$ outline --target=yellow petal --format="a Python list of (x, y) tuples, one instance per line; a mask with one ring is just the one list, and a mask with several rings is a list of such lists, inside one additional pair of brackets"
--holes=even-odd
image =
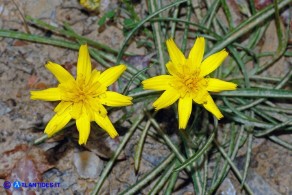
[(228, 52), (224, 51), (226, 50), (221, 50), (221, 51), (214, 54), (213, 54), (204, 60), (201, 65), (200, 69), (200, 77), (203, 77), (209, 74), (219, 67), (224, 60), (228, 55)]
[(87, 141), (90, 133), (90, 120), (87, 114), (85, 113), (83, 113), (76, 121), (76, 125), (79, 132), (79, 145), (84, 144), (86, 144)]
[(75, 86), (79, 84), (74, 80), (71, 81), (65, 82), (59, 84), (58, 87), (60, 89), (61, 93), (67, 92), (69, 91), (73, 91), (73, 89), (77, 87)]
[(172, 78), (172, 76), (168, 75), (159, 75), (161, 76), (156, 76), (152, 78), (142, 81), (143, 87), (144, 89), (153, 90), (166, 90), (170, 87), (170, 83)]
[(207, 88), (207, 79), (203, 78), (197, 83), (197, 87), (195, 91), (191, 92), (191, 96), (195, 103), (200, 104), (202, 104), (206, 102), (207, 100), (207, 96), (208, 98), (209, 94), (206, 88)]
[(46, 127), (44, 131), (49, 137), (50, 137), (62, 129), (71, 119), (71, 117), (68, 111), (61, 114), (55, 114), (49, 122)]
[(55, 112), (60, 115), (61, 114), (74, 103), (70, 102), (71, 101), (62, 101), (55, 107), (54, 112)]
[(194, 94), (192, 97), (194, 102), (198, 104), (202, 104), (206, 102), (207, 100), (207, 98), (209, 95), (208, 91), (204, 90), (199, 91), (195, 96)]
[(170, 88), (168, 89), (153, 103), (153, 108), (154, 106), (156, 110), (157, 110), (170, 106), (172, 104), (176, 101), (177, 101), (180, 96), (180, 95), (174, 88)]
[[(83, 108), (86, 113), (88, 116), (90, 121), (94, 121), (95, 119), (95, 113), (98, 112), (98, 109), (94, 108), (90, 103), (92, 101), (87, 101), (83, 104)], [(93, 99), (95, 98), (90, 98)]]
[(100, 98), (100, 103), (107, 106), (117, 107), (120, 106), (127, 106), (132, 104), (131, 99), (132, 101), (132, 97), (126, 96), (123, 95), (116, 92), (108, 91), (106, 91)]
[(118, 134), (111, 122), (108, 116), (103, 117), (97, 114), (95, 116), (95, 122), (104, 130), (109, 134), (111, 138), (116, 138), (114, 137), (118, 136)]
[(98, 114), (104, 117), (107, 115), (107, 111), (103, 105), (101, 103), (100, 98), (96, 97), (97, 98), (92, 98), (88, 99), (88, 104), (94, 112), (96, 114)]
[(90, 83), (94, 83), (98, 81), (99, 75), (100, 77), (101, 72), (95, 69), (94, 69), (91, 74)]
[(176, 65), (171, 61), (169, 61), (166, 65), (166, 67), (169, 73), (174, 76), (179, 76), (177, 77), (181, 76), (182, 72), (182, 69), (183, 65), (178, 66)]
[(179, 129), (185, 129), (186, 127), (191, 114), (192, 108), (192, 98), (190, 96), (186, 95), (185, 97), (179, 99), (178, 107), (179, 123)]
[(94, 94), (94, 96), (98, 96), (99, 94), (104, 93), (107, 89), (107, 88), (97, 81), (97, 82), (92, 83), (90, 82), (83, 90), (88, 92), (89, 93)]
[(81, 79), (85, 79), (85, 82), (88, 82), (90, 78), (91, 74), (91, 70), (92, 70), (89, 53), (87, 45), (81, 45), (79, 51), (79, 53), (77, 65), (77, 80)]
[(72, 118), (77, 119), (79, 119), (81, 117), (83, 106), (83, 102), (79, 101), (81, 102), (76, 102), (72, 105), (72, 109), (71, 109), (70, 113), (72, 117)]
[(208, 81), (208, 83), (207, 90), (213, 92), (218, 92), (226, 90), (235, 90), (237, 86), (237, 85), (231, 82), (227, 82), (225, 81), (213, 78), (209, 78)]
[(46, 67), (56, 78), (59, 82), (60, 83), (66, 82), (69, 81), (73, 81), (75, 80), (73, 76), (64, 68), (58, 64), (51, 62), (49, 62), (45, 65)]
[(120, 65), (109, 68), (102, 73), (98, 79), (99, 82), (103, 85), (107, 87), (109, 86), (117, 80), (120, 76), (126, 69), (126, 66), (122, 64)]
[(61, 100), (61, 94), (59, 88), (48, 88), (50, 89), (46, 89), (41, 91), (30, 91), (31, 95), (31, 99), (34, 100), (52, 101), (56, 101)]
[(174, 64), (176, 66), (185, 64), (186, 59), (185, 58), (183, 54), (177, 46), (173, 40), (174, 39), (168, 39), (166, 42), (167, 47), (169, 55), (171, 60)]
[(188, 61), (187, 65), (188, 64), (191, 70), (195, 70), (199, 68), (200, 68), (201, 63), (203, 59), (205, 46), (205, 42), (204, 37), (198, 37), (196, 40), (196, 41), (189, 54)]
[(215, 103), (214, 102), (211, 96), (209, 95), (206, 100), (207, 100), (207, 102), (203, 104), (204, 108), (213, 114), (218, 120), (224, 117), (223, 116), (222, 114)]
[(103, 117), (106, 117), (107, 113), (107, 111), (103, 105), (101, 103), (98, 108), (99, 108), (99, 115)]
[(98, 97), (89, 97), (87, 100), (89, 105), (91, 106), (93, 110), (98, 111), (99, 108), (98, 107), (103, 104), (100, 103), (100, 98)]

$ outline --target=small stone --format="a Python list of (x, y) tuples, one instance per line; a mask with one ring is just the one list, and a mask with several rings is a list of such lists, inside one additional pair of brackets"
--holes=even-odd
[(4, 102), (0, 102), (0, 116), (10, 112), (11, 110)]
[(256, 172), (251, 170), (249, 170), (248, 173), (246, 180), (247, 183), (255, 195), (256, 194), (274, 195), (279, 195), (280, 193), (276, 191), (276, 190), (265, 181), (265, 179)]
[(44, 115), (42, 121), (45, 125), (46, 124), (50, 121), (54, 114), (52, 113), (48, 113)]
[(61, 177), (60, 184), (61, 188), (65, 189), (66, 190), (70, 188), (72, 188), (72, 186), (76, 184), (78, 177), (78, 176), (74, 170), (73, 169), (69, 169), (65, 171), (64, 171)]
[(91, 179), (97, 178), (100, 174), (103, 168), (103, 161), (97, 156), (93, 153), (88, 151), (84, 151), (82, 152), (78, 152), (74, 154), (74, 164), (80, 177), (85, 178), (93, 178)]
[(229, 178), (225, 178), (223, 182), (220, 186), (218, 190), (218, 192), (221, 192), (218, 194), (227, 195), (236, 195), (236, 191), (234, 186), (230, 179)]
[(60, 5), (61, 1), (59, 0), (40, 0), (38, 1), (27, 1), (25, 5), (25, 13), (26, 13), (34, 18), (50, 18), (52, 14), (56, 9), (57, 6)]

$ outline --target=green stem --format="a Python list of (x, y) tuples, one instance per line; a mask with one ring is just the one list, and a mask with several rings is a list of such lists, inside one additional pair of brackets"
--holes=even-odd
[(47, 138), (48, 140), (48, 136), (49, 135), (45, 134), (43, 135), (39, 138), (35, 140), (33, 144), (36, 145), (37, 145), (44, 142)]

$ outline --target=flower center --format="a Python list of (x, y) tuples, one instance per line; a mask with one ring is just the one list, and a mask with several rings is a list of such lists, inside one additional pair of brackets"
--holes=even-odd
[(186, 77), (182, 78), (182, 83), (184, 84), (188, 91), (192, 91), (196, 90), (197, 85), (198, 81), (198, 79), (192, 76), (188, 75)]
[(106, 87), (102, 87), (100, 83), (98, 82), (94, 82), (94, 83), (90, 81), (85, 83), (85, 79), (82, 78), (75, 81), (70, 82), (62, 84), (59, 85), (62, 91), (62, 100), (67, 101), (69, 101), (75, 103), (81, 103), (86, 104), (91, 100), (98, 97), (98, 96), (106, 91)]
[(96, 97), (105, 91), (101, 89), (101, 84), (98, 82), (93, 82), (95, 83), (90, 82), (86, 83), (85, 80), (86, 79), (81, 79), (75, 82), (77, 83), (77, 84), (75, 88), (73, 94), (74, 92), (74, 98), (71, 100), (75, 102), (80, 102), (80, 101), (84, 103), (87, 102), (90, 98), (94, 98)]
[(203, 77), (199, 77), (197, 73), (196, 72), (192, 74), (187, 73), (181, 75), (175, 79), (173, 85), (180, 93), (181, 97), (184, 97), (185, 95), (196, 96), (198, 93), (206, 88), (208, 84), (207, 79), (206, 79)]
[(75, 93), (76, 99), (74, 99), (74, 102), (78, 102), (82, 101), (83, 102), (88, 98), (89, 94), (87, 94), (87, 91), (84, 91), (84, 87), (82, 86), (78, 86), (76, 90), (76, 95)]

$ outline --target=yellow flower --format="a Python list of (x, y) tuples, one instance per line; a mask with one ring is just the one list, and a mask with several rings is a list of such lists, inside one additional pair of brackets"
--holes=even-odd
[(86, 144), (90, 131), (90, 122), (94, 121), (113, 138), (119, 135), (118, 134), (107, 115), (107, 111), (103, 105), (116, 107), (119, 106), (124, 106), (131, 105), (132, 98), (127, 96), (122, 95), (116, 92), (107, 91), (107, 87), (114, 83), (126, 69), (126, 65), (119, 65), (108, 69), (101, 73), (101, 72), (95, 69), (92, 71), (91, 63), (87, 45), (82, 45), (79, 50), (79, 55), (77, 65), (77, 74), (76, 79), (66, 70), (60, 65), (50, 62), (45, 67), (56, 77), (60, 84), (55, 88), (51, 88), (40, 91), (31, 91), (31, 99), (35, 100), (52, 101), (61, 101), (54, 110), (56, 113), (47, 125), (44, 132), (50, 137), (62, 129), (71, 119), (75, 119), (77, 128), (79, 132), (79, 144)]
[(80, 0), (80, 4), (87, 9), (91, 11), (97, 10), (99, 8), (100, 4), (100, 0)]
[(166, 43), (170, 59), (166, 66), (170, 75), (161, 75), (145, 80), (142, 82), (144, 89), (155, 90), (159, 91), (166, 90), (153, 104), (156, 110), (158, 110), (169, 106), (178, 100), (179, 129), (185, 129), (192, 111), (192, 101), (203, 105), (205, 109), (212, 113), (218, 119), (224, 117), (214, 102), (208, 91), (213, 92), (219, 92), (225, 90), (235, 90), (237, 86), (236, 84), (213, 78), (206, 78), (204, 77), (219, 67), (219, 66), (228, 55), (228, 53), (224, 50), (216, 53), (203, 60), (205, 41), (203, 37), (198, 37), (186, 60), (183, 54), (178, 48), (172, 39), (167, 40)]

